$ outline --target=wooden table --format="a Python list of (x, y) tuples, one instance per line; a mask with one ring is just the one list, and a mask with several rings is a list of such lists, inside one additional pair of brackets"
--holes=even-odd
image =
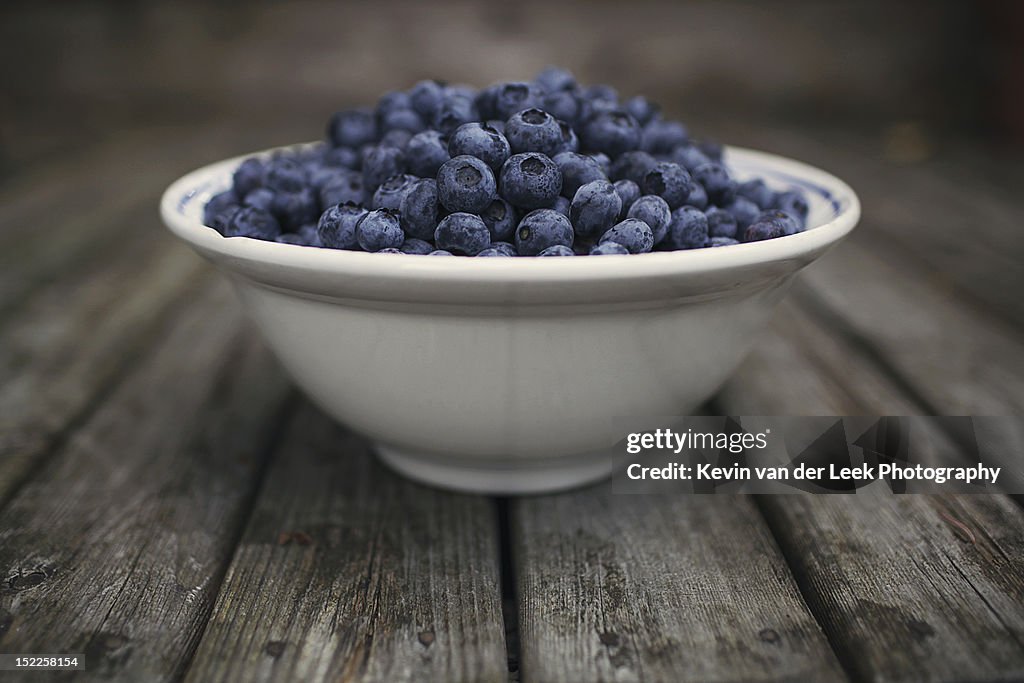
[[(607, 484), (559, 495), (500, 500), (435, 491), (400, 479), (375, 461), (364, 440), (326, 418), (291, 387), (217, 275), (164, 232), (155, 214), (158, 194), (180, 171), (252, 147), (227, 125), (139, 130), (35, 163), (0, 188), (0, 652), (81, 652), (88, 661), (82, 680), (165, 681), (598, 681), (768, 680), (987, 681), (1024, 679), (1024, 510), (1006, 496), (612, 496)], [(844, 176), (861, 193), (866, 216), (854, 236), (804, 275), (715, 405), (731, 414), (1020, 414), (1024, 407), (1024, 207), (1020, 201), (1021, 169), (989, 160), (969, 145), (911, 167), (884, 162), (867, 136), (738, 129), (732, 139), (806, 159)], [(43, 680), (44, 675), (4, 673), (3, 680)]]

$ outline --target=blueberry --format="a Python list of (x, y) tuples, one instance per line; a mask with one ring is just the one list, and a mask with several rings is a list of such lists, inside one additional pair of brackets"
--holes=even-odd
[(491, 242), (490, 248), (494, 249), (508, 256), (517, 256), (518, 254), (516, 247), (511, 243), (504, 241)]
[(366, 210), (354, 204), (346, 203), (328, 207), (321, 215), (317, 227), (317, 231), (320, 241), (324, 247), (351, 250), (359, 248), (356, 237), (356, 227), (360, 220), (367, 214)]
[(455, 255), (446, 250), (438, 249), (433, 251), (428, 254), (430, 256), (452, 256)]
[(389, 146), (369, 146), (362, 153), (362, 170), (365, 186), (373, 190), (391, 176), (403, 173), (405, 169), (405, 156), (401, 149)]
[(425, 178), (434, 178), (443, 163), (450, 159), (447, 142), (438, 131), (429, 130), (414, 135), (407, 144), (404, 151), (408, 171), (417, 176)]
[(358, 243), (365, 251), (376, 252), (389, 247), (397, 249), (404, 241), (405, 237), (401, 228), (397, 212), (390, 209), (376, 209), (364, 215), (356, 225), (356, 238)]
[(285, 230), (292, 231), (304, 224), (315, 221), (320, 214), (318, 199), (311, 189), (304, 188), (297, 192), (278, 192), (274, 194), (271, 205), (271, 212)]
[(233, 174), (233, 188), (237, 196), (243, 197), (253, 190), (262, 186), (264, 180), (265, 170), (263, 162), (256, 158), (249, 158), (242, 162)]
[(585, 87), (582, 93), (584, 98), (590, 102), (605, 102), (613, 105), (618, 103), (618, 92), (614, 87), (606, 84), (595, 84)]
[(360, 169), (361, 161), (359, 153), (354, 149), (347, 147), (334, 147), (325, 152), (322, 161), (325, 166), (353, 169)]
[(724, 207), (735, 219), (739, 232), (744, 231), (758, 216), (761, 212), (760, 208), (752, 201), (741, 196), (736, 196), (733, 201)]
[(636, 200), (640, 198), (641, 194), (640, 188), (633, 180), (623, 179), (614, 183), (615, 190), (622, 202), (622, 210), (620, 213), (619, 220), (624, 219), (628, 214), (630, 208)]
[(265, 187), (258, 187), (250, 192), (242, 202), (243, 206), (251, 206), (268, 212), (273, 205), (273, 192)]
[(264, 186), (276, 192), (297, 192), (303, 189), (306, 183), (306, 177), (305, 172), (300, 164), (291, 158), (281, 158), (272, 161), (267, 165), (264, 178)]
[(640, 186), (644, 194), (655, 194), (666, 200), (671, 209), (675, 209), (684, 204), (689, 196), (693, 184), (689, 173), (681, 165), (671, 162), (659, 162), (645, 174)]
[(530, 83), (520, 82), (510, 82), (499, 85), (493, 94), (493, 109), (486, 118), (497, 118), (505, 120), (514, 114), (528, 108), (542, 106), (543, 94), (538, 87)]
[(411, 237), (426, 240), (433, 239), (438, 220), (438, 193), (436, 180), (430, 178), (418, 180), (405, 194), (399, 207), (401, 224), (405, 232)]
[(433, 127), (445, 135), (449, 135), (464, 124), (476, 120), (478, 115), (472, 100), (461, 95), (446, 96), (434, 118)]
[(505, 130), (505, 136), (510, 146), (512, 153), (537, 152), (553, 157), (560, 149), (562, 145), (562, 131), (556, 119), (546, 112), (536, 108), (530, 108), (513, 114), (506, 123)]
[(698, 183), (692, 183), (690, 193), (686, 200), (686, 204), (702, 210), (707, 209), (709, 204), (707, 195), (702, 185)]
[(562, 120), (558, 120), (558, 124), (561, 132), (561, 139), (556, 151), (557, 153), (568, 152), (577, 152), (579, 148), (579, 141), (574, 129), (569, 124)]
[(644, 221), (634, 218), (627, 218), (606, 231), (600, 238), (599, 243), (612, 242), (624, 246), (631, 254), (650, 252), (654, 245), (654, 235), (650, 226)]
[(410, 108), (408, 109), (395, 109), (383, 115), (380, 121), (380, 129), (385, 132), (395, 130), (400, 130), (409, 132), (413, 134), (423, 131), (426, 126), (421, 116)]
[(805, 226), (809, 210), (807, 201), (803, 194), (797, 191), (780, 192), (775, 199), (774, 208), (784, 211), (794, 217), (798, 222), (799, 229), (802, 230)]
[(510, 144), (504, 135), (488, 124), (476, 123), (468, 123), (461, 126), (452, 133), (448, 142), (448, 152), (452, 157), (466, 155), (475, 157), (483, 161), (495, 172), (499, 171), (502, 165), (511, 155)]
[(573, 227), (568, 218), (552, 209), (537, 209), (527, 214), (519, 224), (515, 232), (515, 245), (520, 256), (533, 256), (554, 245), (561, 245), (571, 247), (574, 238)]
[[(481, 119), (485, 121), (499, 119), (496, 113), (496, 106), (497, 94), (503, 84), (494, 84), (480, 90), (474, 99), (474, 103)], [(502, 117), (501, 121), (505, 121)]]
[(469, 85), (463, 84), (449, 84), (444, 86), (444, 94), (446, 98), (456, 96), (473, 101), (478, 94), (477, 89)]
[(542, 257), (554, 257), (575, 256), (576, 254), (572, 248), (558, 244), (547, 248), (538, 253), (537, 256)]
[(742, 242), (748, 242), (761, 241), (781, 237), (786, 235), (786, 227), (782, 221), (770, 218), (765, 220), (759, 220), (751, 224), (742, 234)]
[(642, 146), (644, 150), (653, 154), (667, 154), (688, 141), (688, 132), (685, 126), (677, 121), (654, 120), (644, 127), (642, 135)]
[(345, 203), (362, 204), (366, 193), (366, 188), (361, 174), (352, 174), (340, 176), (324, 185), (320, 190), (319, 194), (320, 204), (325, 207)]
[(434, 250), (434, 246), (429, 242), (415, 238), (406, 238), (400, 247), (402, 253), (423, 255), (428, 254)]
[(438, 82), (431, 80), (425, 80), (419, 82), (410, 89), (409, 96), (411, 107), (426, 121), (433, 121), (435, 116), (441, 107), (444, 96), (444, 89)]
[(642, 96), (635, 96), (623, 102), (623, 108), (634, 117), (641, 126), (645, 126), (658, 116), (659, 108), (657, 104), (651, 102)]
[(565, 69), (553, 66), (546, 66), (534, 79), (543, 91), (550, 93), (558, 91), (567, 91), (575, 89), (578, 86), (576, 80), (572, 73)]
[(699, 148), (691, 144), (685, 144), (675, 148), (669, 155), (670, 160), (681, 165), (692, 173), (697, 168), (712, 161)]
[(698, 148), (710, 159), (714, 162), (722, 162), (724, 147), (719, 143), (712, 140), (705, 140), (697, 143)]
[(773, 207), (775, 200), (775, 192), (768, 187), (762, 179), (758, 178), (740, 183), (737, 187), (737, 195), (751, 201), (755, 204), (762, 210), (766, 210)]
[(707, 194), (709, 202), (718, 206), (724, 206), (730, 203), (736, 192), (736, 183), (722, 164), (712, 161), (696, 168), (693, 173), (693, 178), (703, 186)]
[(511, 239), (517, 224), (516, 210), (507, 202), (500, 198), (496, 198), (479, 214), (489, 229), (492, 241), (503, 241)]
[(711, 207), (705, 211), (708, 225), (708, 235), (712, 237), (725, 237), (736, 238), (738, 230), (738, 224), (736, 219), (730, 211), (717, 207)]
[(302, 239), (304, 244), (308, 246), (321, 247), (323, 246), (318, 233), (318, 224), (314, 222), (301, 226), (297, 233)]
[(572, 91), (547, 92), (542, 99), (542, 109), (548, 112), (557, 119), (573, 124), (578, 121), (582, 110), (582, 104), (577, 94)]
[(790, 214), (782, 210), (774, 209), (760, 213), (754, 222), (769, 220), (773, 220), (778, 222), (783, 226), (785, 235), (790, 235), (801, 231), (801, 226), (798, 220)]
[(671, 209), (664, 199), (656, 195), (644, 195), (635, 201), (627, 213), (627, 217), (641, 220), (648, 224), (653, 233), (654, 244), (660, 243), (666, 236), (672, 220)]
[(548, 207), (552, 205), (562, 189), (562, 175), (557, 165), (547, 155), (531, 152), (511, 156), (503, 165), (500, 174), (501, 196), (514, 206), (525, 209)]
[(490, 247), (483, 250), (478, 253), (476, 257), (506, 257), (511, 256), (495, 248), (490, 248)]
[(551, 208), (567, 217), (570, 215), (571, 201), (564, 196), (561, 195), (556, 198), (555, 202)]
[(608, 177), (611, 169), (611, 160), (609, 156), (601, 151), (596, 153), (589, 153), (588, 156), (596, 162), (606, 177)]
[(412, 99), (408, 93), (401, 91), (390, 91), (381, 96), (378, 100), (375, 112), (379, 122), (388, 114), (397, 110), (412, 109)]
[(243, 207), (232, 213), (227, 221), (223, 233), (225, 237), (248, 237), (265, 240), (274, 240), (281, 232), (280, 225), (271, 213), (254, 207)]
[(329, 141), (335, 146), (357, 148), (375, 141), (377, 137), (377, 127), (374, 114), (365, 108), (345, 111), (339, 111), (332, 116), (328, 124), (327, 135)]
[(587, 121), (599, 113), (605, 113), (622, 110), (617, 101), (601, 99), (587, 99), (584, 94), (581, 107), (581, 112), (578, 118), (578, 123), (581, 124)]
[(625, 255), (631, 253), (627, 248), (616, 242), (610, 241), (606, 241), (595, 246), (590, 250), (589, 254), (593, 256), (602, 255)]
[(632, 151), (625, 153), (618, 157), (612, 165), (610, 171), (610, 178), (614, 180), (620, 180), (624, 179), (631, 180), (639, 186), (648, 172), (654, 168), (658, 162), (652, 155), (644, 151)]
[[(203, 216), (204, 224), (211, 227), (218, 228), (219, 233), (224, 231), (222, 229), (227, 217), (239, 208), (236, 196), (232, 190), (228, 190), (212, 196), (205, 205), (203, 210), (204, 218)], [(224, 216), (224, 220), (217, 220)]]
[(404, 150), (414, 134), (406, 130), (396, 128), (388, 131), (381, 137), (379, 145), (398, 148)]
[(371, 208), (387, 208), (395, 210), (399, 210), (403, 199), (419, 179), (415, 176), (400, 174), (389, 178), (380, 185), (374, 193)]
[(562, 186), (561, 191), (563, 196), (571, 200), (582, 185), (597, 180), (605, 180), (606, 177), (598, 162), (589, 156), (573, 152), (563, 152), (554, 156), (553, 161), (557, 165), (562, 176)]
[(324, 187), (338, 179), (350, 176), (356, 173), (347, 168), (335, 167), (320, 165), (312, 166), (307, 169), (307, 184), (313, 189), (318, 192)]
[(451, 212), (480, 213), (497, 197), (495, 177), (490, 167), (480, 159), (467, 155), (459, 155), (443, 164), (437, 175), (437, 186), (440, 204)]
[(435, 233), (435, 242), (438, 248), (456, 253), (474, 256), (490, 246), (491, 238), (486, 225), (480, 217), (471, 213), (455, 212), (443, 218), (437, 226)]
[(602, 179), (590, 182), (580, 187), (572, 200), (570, 210), (570, 219), (576, 233), (583, 237), (597, 237), (617, 223), (622, 207), (622, 202), (612, 183)]
[(703, 212), (691, 206), (684, 206), (674, 211), (665, 244), (672, 249), (690, 249), (703, 247), (708, 239), (708, 219)]
[(705, 246), (710, 247), (720, 247), (738, 244), (740, 243), (736, 240), (728, 237), (710, 237)]
[(613, 110), (605, 112), (599, 112), (593, 115), (584, 123), (580, 132), (580, 137), (583, 148), (593, 152), (602, 152), (613, 158), (623, 153), (637, 149), (641, 140), (641, 129), (635, 118), (623, 110)]

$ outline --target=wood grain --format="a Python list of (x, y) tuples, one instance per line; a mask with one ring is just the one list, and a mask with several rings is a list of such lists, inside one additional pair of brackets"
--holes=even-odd
[(863, 245), (853, 242), (842, 245), (809, 270), (795, 294), (811, 311), (848, 336), (855, 336), (882, 364), (879, 370), (910, 385), (926, 404), (922, 409), (944, 415), (1011, 415), (1024, 413), (1024, 337), (1021, 331), (997, 321), (950, 298), (936, 282), (923, 279), (918, 273), (885, 261)]
[[(918, 681), (1006, 680), (1024, 676), (1024, 573), (1024, 511), (1003, 496), (892, 496), (873, 486), (853, 496), (788, 495), (757, 498), (809, 604), (847, 670), (859, 680)], [(914, 407), (891, 379), (879, 374), (875, 365), (833, 330), (823, 329), (792, 306), (784, 306), (773, 326), (774, 344), (759, 344), (720, 396), (720, 408), (733, 414), (914, 414)]]
[[(261, 465), (288, 390), (282, 374), (248, 328), (242, 328), (223, 285), (191, 306), (152, 350), (138, 369), (68, 441), (61, 451), (20, 490), (0, 516), (0, 649), (6, 652), (85, 652), (88, 670), (74, 680), (175, 681), (197, 644), (262, 469)], [(7, 674), (6, 680), (36, 680), (34, 673)]]
[(198, 258), (163, 235), (142, 233), (124, 239), (106, 258), (90, 263), (89, 267), (55, 275), (48, 285), (26, 298), (17, 311), (0, 324), (4, 342), (0, 346), (0, 504), (70, 427), (88, 413), (132, 366), (142, 352), (154, 342), (154, 336), (182, 296), (207, 279)]
[[(1017, 296), (1015, 283), (1024, 282), (1024, 233), (1018, 228), (1024, 220), (1024, 210), (1016, 189), (1024, 179), (1016, 160), (994, 156), (984, 149), (953, 139), (943, 142), (945, 149), (932, 160), (916, 164), (899, 164), (885, 158), (881, 144), (867, 132), (823, 127), (757, 127), (719, 122), (723, 138), (737, 144), (762, 148), (819, 166), (846, 180), (861, 197), (863, 216), (850, 241), (866, 247), (898, 268), (926, 280), (939, 291), (1018, 327), (1024, 325), (1024, 298)], [(844, 283), (847, 289), (857, 290), (862, 280), (856, 279)]]
[(518, 500), (513, 503), (512, 536), (519, 604), (522, 681), (833, 681), (846, 679), (820, 628), (804, 604), (795, 583), (762, 517), (748, 497), (613, 495), (608, 484), (572, 493)]
[(505, 681), (507, 677), (498, 558), (496, 513), (492, 500), (435, 491), (403, 480), (378, 464), (365, 443), (310, 407), (302, 407), (276, 455), (230, 567), (213, 615), (186, 680), (195, 683), (219, 681)]

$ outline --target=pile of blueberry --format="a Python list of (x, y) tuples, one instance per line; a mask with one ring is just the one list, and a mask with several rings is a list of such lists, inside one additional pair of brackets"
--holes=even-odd
[(300, 245), (384, 253), (486, 256), (561, 256), (619, 254), (725, 246), (786, 236), (804, 229), (809, 205), (798, 191), (775, 192), (759, 179), (737, 182), (723, 164), (721, 145), (691, 140), (683, 123), (661, 118), (657, 106), (640, 96), (622, 101), (608, 85), (581, 87), (569, 72), (549, 66), (530, 82), (504, 82), (479, 90), (429, 81), (383, 95), (375, 108), (336, 112), (329, 120), (326, 143), (245, 160), (234, 173), (232, 188), (211, 198), (203, 211), (205, 223), (227, 237), (241, 236)]

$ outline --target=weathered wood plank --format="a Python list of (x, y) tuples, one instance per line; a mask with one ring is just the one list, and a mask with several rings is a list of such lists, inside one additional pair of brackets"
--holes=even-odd
[(739, 144), (768, 148), (825, 168), (849, 182), (862, 198), (863, 220), (849, 241), (875, 250), (892, 264), (941, 284), (946, 293), (982, 304), (994, 315), (1020, 327), (1024, 322), (1024, 298), (1018, 296), (1014, 283), (1024, 282), (1024, 233), (1018, 228), (1024, 221), (1024, 208), (1018, 200), (1016, 189), (1022, 176), (1019, 170), (1002, 165), (977, 148), (943, 152), (952, 156), (915, 165), (896, 164), (884, 159), (879, 141), (854, 131), (781, 128), (766, 129), (716, 123), (724, 127), (723, 138)]
[(887, 262), (859, 243), (851, 242), (829, 254), (822, 262), (809, 269), (795, 294), (807, 308), (847, 334), (852, 333), (877, 356), (886, 372), (900, 376), (926, 403), (927, 409), (937, 414), (962, 415), (1003, 415), (1024, 413), (1024, 338), (1019, 330), (1005, 325), (950, 298), (947, 293), (921, 277), (919, 272)]
[(207, 278), (200, 260), (166, 236), (141, 233), (125, 239), (110, 255), (82, 271), (55, 274), (52, 283), (27, 298), (3, 324), (0, 346), (0, 502), (4, 501), (35, 463), (44, 456), (67, 427), (89, 411), (95, 399), (116, 381), (154, 336), (172, 306)]
[[(1024, 674), (1024, 512), (1004, 496), (891, 496), (874, 486), (852, 496), (784, 495), (757, 499), (798, 580), (807, 602), (822, 624), (846, 669), (862, 680), (915, 681), (1013, 680)], [(859, 350), (830, 329), (825, 330), (788, 304), (774, 322), (772, 343), (759, 344), (720, 396), (720, 408), (733, 414), (914, 414), (914, 406)]]
[[(262, 470), (268, 444), (289, 391), (284, 377), (248, 327), (242, 327), (226, 287), (220, 286), (188, 308), (139, 367), (70, 438), (53, 459), (20, 490), (0, 516), (0, 625), (0, 649), (6, 652), (85, 652), (88, 670), (75, 680), (176, 681), (197, 644)], [(35, 674), (7, 674), (7, 680), (35, 680)]]
[(189, 682), (236, 681), (505, 681), (507, 677), (498, 558), (496, 513), (492, 500), (435, 491), (404, 481), (375, 462), (366, 443), (308, 406), (291, 425), (269, 471), (246, 530), (226, 576), (214, 613), (186, 678)]
[(182, 172), (226, 155), (241, 132), (211, 125), (186, 131), (155, 129), (120, 135), (116, 141), (98, 147), (84, 158), (55, 162), (32, 176), (30, 184), (20, 181), (1, 195), (10, 198), (9, 206), (0, 201), (0, 313), (23, 303), (29, 292), (66, 271), (74, 271), (102, 261), (119, 248), (119, 243), (137, 232), (148, 231), (152, 239), (161, 230), (156, 210), (161, 191)]
[(833, 681), (846, 679), (818, 624), (802, 600), (794, 580), (761, 515), (748, 497), (613, 495), (607, 484), (576, 492), (514, 501), (512, 508), (512, 541), (519, 601), (519, 635), (522, 681)]

